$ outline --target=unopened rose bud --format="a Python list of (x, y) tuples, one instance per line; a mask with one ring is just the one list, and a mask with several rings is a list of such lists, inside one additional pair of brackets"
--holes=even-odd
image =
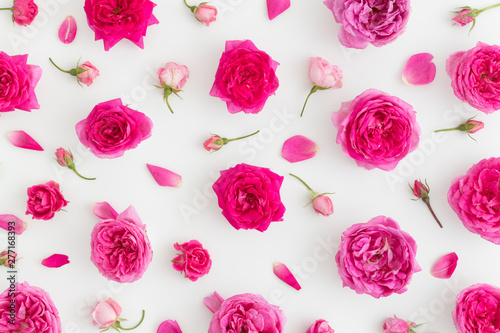
[(475, 18), (469, 15), (472, 13), (472, 10), (468, 8), (463, 8), (465, 9), (460, 10), (457, 14), (452, 20), (454, 22), (460, 25), (460, 26), (464, 26), (473, 21)]
[(122, 311), (121, 306), (111, 298), (106, 301), (102, 300), (96, 304), (96, 305), (91, 311), (92, 316), (94, 325), (99, 326), (99, 329), (106, 330), (112, 328), (119, 331), (119, 329), (126, 330), (132, 330), (136, 328), (141, 324), (144, 319), (145, 312), (143, 309), (141, 321), (135, 326), (131, 328), (123, 328), (120, 322), (126, 320), (119, 317)]
[(312, 202), (314, 211), (324, 216), (328, 216), (332, 214), (334, 209), (333, 210), (333, 205), (330, 198), (324, 195), (327, 194), (334, 194), (332, 193), (325, 193), (319, 194), (315, 191), (306, 183), (302, 179), (295, 175), (290, 173), (290, 175), (294, 177), (300, 181), (309, 191), (312, 200), (308, 204)]
[(76, 77), (78, 83), (81, 87), (81, 82), (88, 86), (92, 84), (95, 78), (99, 76), (99, 70), (93, 65), (87, 61), (80, 66), (77, 61), (77, 67), (69, 70), (65, 70), (56, 65), (53, 60), (49, 58), (50, 62), (60, 71), (71, 75)]
[(456, 130), (462, 131), (466, 132), (469, 136), (469, 137), (475, 141), (477, 141), (469, 134), (475, 133), (484, 128), (484, 123), (480, 121), (474, 120), (473, 119), (474, 117), (468, 119), (465, 123), (458, 126), (459, 127), (444, 129), (436, 130), (435, 132), (453, 131)]
[(200, 4), (196, 9), (194, 13), (197, 20), (203, 23), (207, 26), (211, 23), (215, 21), (216, 21), (216, 17), (218, 12), (216, 7), (205, 4)]
[(435, 214), (430, 204), (430, 198), (429, 196), (430, 188), (427, 183), (428, 182), (425, 182), (425, 186), (420, 180), (415, 180), (413, 189), (410, 184), (410, 187), (413, 193), (417, 198), (418, 199), (412, 199), (415, 200), (422, 199), (423, 201), (427, 206), (432, 215), (440, 227), (440, 228), (444, 228), (443, 227), (441, 223)]
[(246, 138), (247, 138), (256, 134), (261, 130), (259, 130), (255, 132), (241, 137), (231, 139), (223, 138), (218, 135), (213, 135), (203, 143), (204, 148), (208, 151), (212, 151), (211, 152), (219, 150), (223, 146), (229, 143), (230, 142), (240, 140)]
[(71, 152), (66, 150), (62, 148), (58, 148), (55, 153), (57, 162), (63, 167), (67, 167), (72, 170), (80, 177), (87, 180), (94, 180), (97, 178), (88, 178), (81, 175), (76, 169), (75, 165), (73, 161), (73, 156)]
[(189, 77), (189, 71), (186, 66), (177, 64), (173, 62), (168, 62), (163, 68), (159, 68), (157, 72), (160, 85), (155, 87), (157, 87), (164, 90), (164, 99), (171, 113), (174, 113), (169, 103), (168, 98), (172, 93), (176, 94), (178, 97), (178, 93), (179, 93)]

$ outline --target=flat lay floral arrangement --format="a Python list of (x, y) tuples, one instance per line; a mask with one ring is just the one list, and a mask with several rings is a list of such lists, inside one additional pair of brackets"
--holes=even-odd
[(95, 331), (319, 333), (336, 332), (499, 332), (500, 270), (495, 263), (500, 256), (500, 159), (498, 155), (500, 95), (500, 52), (496, 4), (392, 0), (261, 1), (215, 0), (210, 2), (131, 0), (5, 0), (0, 6), (0, 194), (0, 262), (0, 332), (91, 332)]

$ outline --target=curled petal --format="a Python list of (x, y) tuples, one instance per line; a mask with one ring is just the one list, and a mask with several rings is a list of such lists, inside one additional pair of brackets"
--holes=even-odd
[(281, 263), (274, 263), (273, 266), (273, 271), (276, 276), (284, 282), (291, 286), (292, 287), (297, 290), (301, 290), (301, 287), (296, 279), (287, 267), (287, 266)]
[(402, 77), (404, 82), (411, 85), (425, 85), (431, 83), (434, 79), (436, 75), (436, 67), (432, 60), (434, 55), (427, 53), (420, 53), (414, 55), (409, 58), (403, 71), (403, 75)]
[(3, 214), (5, 215), (0, 215), (0, 228), (4, 229), (8, 231), (13, 231), (15, 234), (20, 235), (26, 230), (27, 226), (27, 224), (23, 221), (16, 217), (16, 216), (8, 214)]
[(212, 295), (205, 297), (203, 301), (206, 307), (213, 313), (220, 309), (221, 305), (224, 300), (216, 291)]
[(60, 267), (69, 263), (69, 260), (67, 255), (57, 254), (53, 254), (53, 255), (49, 257), (42, 260), (42, 265), (43, 265), (50, 268), (56, 268)]
[(147, 165), (148, 169), (155, 180), (160, 186), (180, 187), (182, 183), (182, 177), (175, 173), (164, 168), (148, 164)]
[(163, 322), (162, 322), (158, 328), (157, 333), (182, 333), (182, 332), (176, 320), (167, 320)]
[(446, 279), (450, 278), (455, 270), (457, 265), (458, 257), (454, 251), (440, 258), (432, 267), (430, 272), (432, 276), (437, 278)]
[(309, 159), (315, 156), (319, 148), (317, 144), (311, 140), (304, 136), (297, 135), (286, 140), (282, 148), (282, 157), (288, 161), (293, 163)]
[(99, 203), (95, 203), (93, 206), (93, 211), (96, 216), (102, 219), (115, 219), (118, 215), (118, 213), (113, 209), (109, 203), (105, 202), (101, 202)]
[(8, 134), (8, 138), (11, 143), (15, 146), (21, 148), (42, 151), (44, 150), (34, 139), (25, 132), (23, 131), (13, 131)]
[(283, 12), (290, 7), (290, 0), (267, 0), (267, 4), (268, 14), (269, 19), (272, 20)]
[(77, 27), (76, 22), (73, 16), (69, 15), (68, 15), (60, 26), (58, 34), (60, 41), (64, 43), (64, 44), (68, 44), (72, 42), (75, 38), (77, 30)]

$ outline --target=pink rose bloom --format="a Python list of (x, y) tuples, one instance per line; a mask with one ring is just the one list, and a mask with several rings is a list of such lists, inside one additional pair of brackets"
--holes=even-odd
[(181, 90), (185, 84), (187, 79), (189, 78), (189, 71), (187, 67), (183, 65), (179, 65), (173, 62), (169, 62), (162, 68), (158, 69), (157, 73), (159, 78), (160, 84), (165, 85), (175, 90)]
[(87, 117), (87, 118), (76, 124), (76, 129), (77, 135), (83, 145), (89, 148), (98, 158), (114, 158), (122, 156), (126, 150), (136, 148), (140, 142), (150, 137), (153, 125), (151, 120), (145, 114), (131, 109), (123, 105), (121, 98), (97, 104)]
[[(2, 332), (37, 333), (61, 333), (62, 329), (59, 314), (49, 294), (39, 287), (30, 286), (27, 281), (22, 283), (15, 283), (15, 295), (14, 299), (10, 296), (9, 287), (0, 295), (0, 327), (2, 327)], [(15, 314), (15, 318), (10, 317), (12, 312), (10, 308), (11, 300), (14, 300), (16, 308)]]
[(31, 109), (39, 109), (39, 105), (34, 90), (41, 76), (42, 72), (41, 67), (34, 65), (28, 65), (27, 62), (28, 55), (22, 55), (10, 56), (3, 52), (0, 52), (0, 71), (1, 75), (0, 86), (0, 112), (13, 111), (16, 109), (27, 111), (31, 111)]
[(470, 16), (468, 15), (472, 13), (472, 10), (467, 8), (463, 8), (465, 9), (460, 10), (457, 14), (452, 20), (454, 22), (460, 25), (460, 26), (464, 26), (473, 21), (474, 21), (475, 17), (474, 16)]
[(119, 317), (122, 311), (122, 307), (111, 298), (106, 301), (102, 300), (96, 304), (96, 306), (91, 310), (91, 314), (93, 319), (93, 324), (99, 326), (99, 329), (106, 329), (110, 327)]
[(210, 92), (211, 96), (218, 97), (227, 103), (228, 111), (233, 114), (242, 111), (245, 113), (259, 113), (263, 108), (269, 96), (273, 95), (279, 86), (279, 82), (275, 72), (279, 63), (275, 61), (266, 53), (260, 50), (249, 40), (235, 40), (226, 42), (225, 51), (222, 55), (220, 61), (215, 77), (215, 81)]
[(385, 45), (393, 41), (404, 32), (410, 13), (410, 0), (402, 0), (370, 1), (362, 0), (327, 0), (323, 2), (333, 13), (336, 22), (342, 25), (338, 32), (338, 37), (341, 44), (347, 47), (359, 49), (363, 49), (370, 43), (377, 47)]
[(84, 71), (81, 73), (77, 75), (77, 77), (78, 81), (83, 83), (88, 86), (90, 86), (93, 82), (95, 78), (99, 76), (99, 70), (93, 65), (90, 62), (86, 61), (80, 66), (78, 67), (83, 69)]
[(341, 88), (343, 84), (342, 81), (343, 76), (342, 72), (338, 67), (334, 65), (330, 65), (327, 61), (319, 57), (311, 57), (309, 60), (309, 75), (311, 80), (314, 85), (320, 87), (320, 88), (331, 89)]
[(498, 73), (500, 70), (500, 46), (496, 45), (488, 45), (479, 41), (475, 47), (467, 51), (462, 51), (456, 52), (450, 55), (446, 62), (446, 71), (452, 82), (451, 83), (455, 95), (461, 100), (468, 103), (473, 107), (487, 114), (492, 113), (500, 108), (500, 80), (498, 80)]
[(38, 13), (38, 7), (33, 0), (15, 0), (13, 6), (13, 21), (19, 25), (26, 26), (31, 24), (35, 18)]
[(157, 5), (149, 0), (85, 0), (84, 10), (86, 11), (88, 25), (95, 33), (95, 40), (103, 39), (104, 47), (106, 52), (123, 38), (128, 39), (141, 48), (144, 48), (143, 38), (146, 34), (148, 26), (159, 23), (153, 14), (153, 8)]
[(59, 184), (53, 181), (50, 181), (45, 184), (35, 185), (27, 189), (28, 198), (26, 215), (31, 214), (33, 219), (49, 220), (53, 218), (55, 213), (59, 211), (68, 204), (64, 197), (60, 191)]
[(448, 193), (448, 201), (450, 205), (464, 225), (468, 230), (479, 235), (483, 238), (496, 244), (500, 244), (500, 211), (497, 209), (500, 202), (500, 193), (497, 186), (500, 182), (500, 158), (491, 158), (489, 159), (484, 159), (470, 168), (464, 176), (460, 176), (454, 179)]
[(491, 333), (500, 331), (500, 289), (491, 285), (485, 284), (475, 284), (463, 290), (458, 294), (455, 308), (452, 314), (454, 323), (458, 333)]
[(195, 11), (195, 16), (199, 21), (204, 23), (207, 27), (211, 23), (215, 21), (216, 21), (216, 17), (218, 12), (216, 7), (205, 4), (201, 4), (203, 5), (198, 6)]
[(91, 260), (103, 276), (111, 280), (122, 283), (125, 282), (134, 282), (142, 277), (151, 261), (153, 253), (149, 239), (146, 233), (146, 227), (142, 222), (135, 209), (131, 206), (119, 215), (107, 202), (94, 204), (94, 213), (102, 220), (94, 226), (91, 236)]
[(242, 163), (231, 168), (220, 172), (221, 176), (212, 186), (218, 198), (219, 207), (222, 209), (222, 213), (235, 229), (255, 229), (262, 232), (268, 229), (271, 222), (282, 221), (285, 208), (281, 201), (280, 194), (280, 188), (284, 178), (267, 169)]
[[(383, 327), (384, 331), (384, 333), (406, 333), (410, 332), (411, 327), (412, 328), (416, 326), (416, 324), (412, 322), (406, 322), (405, 320), (398, 318), (388, 318), (384, 323)], [(412, 333), (414, 331), (412, 330), (411, 330)]]
[(210, 256), (207, 250), (203, 248), (201, 243), (196, 240), (192, 240), (182, 244), (175, 243), (173, 248), (182, 252), (172, 260), (173, 268), (178, 271), (184, 272), (186, 278), (188, 278), (192, 281), (195, 281), (199, 278), (209, 273), (212, 263)]
[(416, 114), (411, 105), (394, 96), (392, 96), (375, 89), (369, 89), (361, 94), (351, 101), (342, 103), (341, 110), (332, 113), (332, 122), (338, 130), (336, 142), (340, 144), (345, 155), (354, 158), (358, 165), (369, 170), (375, 168), (386, 170), (393, 170), (401, 159), (418, 147), (420, 128), (416, 120)]
[(397, 222), (390, 218), (383, 216), (378, 216), (365, 223), (354, 224), (343, 233), (340, 246), (335, 258), (337, 263), (339, 274), (343, 282), (344, 287), (349, 287), (359, 294), (368, 294), (376, 298), (385, 297), (395, 293), (401, 294), (406, 291), (413, 274), (421, 270), (416, 260), (417, 244), (409, 234), (401, 230)]
[(214, 313), (207, 333), (229, 333), (238, 332), (273, 333), (280, 333), (284, 332), (284, 326), (286, 322), (286, 317), (280, 308), (267, 302), (261, 295), (255, 294), (241, 294), (233, 296), (225, 300), (216, 293), (204, 299), (205, 305)]
[(330, 327), (328, 322), (327, 321), (322, 319), (318, 319), (306, 332), (307, 333), (334, 333), (335, 331)]

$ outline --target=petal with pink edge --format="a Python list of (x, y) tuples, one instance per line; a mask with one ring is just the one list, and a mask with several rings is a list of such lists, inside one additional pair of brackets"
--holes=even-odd
[(204, 298), (203, 302), (206, 307), (213, 313), (214, 313), (221, 307), (222, 303), (225, 300), (216, 292), (213, 293), (213, 294)]
[(59, 254), (53, 254), (53, 255), (49, 257), (42, 260), (42, 265), (43, 265), (50, 268), (57, 268), (67, 264), (70, 262), (67, 255)]
[(268, 16), (270, 20), (272, 20), (283, 12), (290, 7), (290, 0), (267, 0), (267, 4)]
[(34, 139), (25, 132), (23, 131), (13, 131), (8, 134), (8, 138), (11, 143), (15, 146), (21, 148), (42, 151), (44, 150)]
[(118, 215), (118, 213), (113, 209), (109, 203), (105, 202), (101, 202), (99, 203), (95, 203), (93, 206), (93, 211), (96, 216), (102, 219), (115, 219)]
[(65, 18), (59, 29), (58, 34), (60, 41), (64, 43), (64, 44), (68, 44), (72, 42), (75, 38), (77, 31), (77, 27), (76, 22), (73, 16), (69, 15)]
[(162, 322), (158, 328), (157, 333), (182, 333), (182, 332), (176, 320), (167, 320), (163, 322)]
[(447, 279), (451, 277), (455, 270), (457, 265), (458, 257), (456, 253), (452, 252), (440, 258), (432, 267), (430, 272), (432, 276), (443, 279)]
[(27, 228), (27, 223), (26, 223), (15, 216), (13, 215), (7, 214), (3, 214), (5, 215), (0, 215), (0, 228), (4, 229), (8, 231), (13, 232), (18, 235), (21, 235)]
[(175, 173), (164, 168), (148, 164), (146, 164), (151, 174), (157, 183), (161, 186), (180, 187), (182, 183), (182, 177)]
[(431, 83), (434, 79), (436, 75), (436, 67), (432, 60), (434, 58), (432, 54), (426, 53), (420, 53), (414, 55), (409, 58), (403, 71), (402, 79), (406, 83), (412, 85), (425, 85)]
[(274, 263), (273, 266), (273, 271), (274, 273), (278, 278), (292, 287), (297, 290), (301, 290), (301, 287), (296, 279), (291, 272), (287, 267), (287, 266), (282, 263)]
[(309, 159), (315, 156), (319, 148), (317, 144), (311, 140), (304, 136), (298, 135), (293, 137), (292, 137), (285, 141), (282, 148), (282, 157), (288, 161), (293, 163)]

